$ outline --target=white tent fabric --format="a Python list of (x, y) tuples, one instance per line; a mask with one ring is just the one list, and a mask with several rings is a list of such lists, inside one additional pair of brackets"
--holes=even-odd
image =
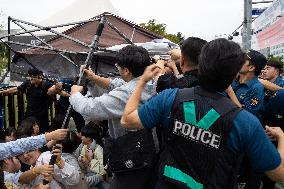
[[(170, 57), (168, 53), (171, 50), (175, 48), (179, 48), (179, 46), (169, 41), (170, 43), (170, 44), (167, 42), (163, 42), (160, 40), (154, 40), (151, 42), (139, 43), (135, 43), (135, 45), (140, 46), (144, 48), (148, 51), (150, 56), (152, 57), (155, 55), (160, 55), (160, 57), (165, 59), (169, 59)], [(122, 48), (130, 44), (120, 44), (122, 45), (116, 45), (108, 48), (106, 49), (114, 51), (118, 51)]]
[[(38, 23), (37, 24), (41, 26), (52, 26), (71, 23), (76, 22), (85, 21), (90, 19), (105, 12), (111, 13), (119, 16), (118, 12), (113, 5), (112, 6), (111, 0), (75, 0), (74, 2), (64, 8), (53, 15), (43, 20)], [(69, 25), (71, 26), (60, 27), (52, 29), (60, 33), (72, 27), (74, 27), (74, 25)], [(33, 33), (39, 36), (44, 35), (53, 35), (50, 32), (42, 30), (42, 31), (35, 32)], [(32, 28), (28, 27), (30, 29), (35, 29), (35, 27)]]
[(80, 21), (87, 20), (100, 14), (107, 12), (117, 15), (119, 15), (119, 14), (113, 5), (112, 6), (111, 0), (75, 0), (74, 2), (62, 10), (61, 10), (50, 17), (38, 23), (39, 25), (46, 26), (50, 26), (59, 24), (75, 22)]
[[(119, 12), (117, 11), (111, 2), (111, 0), (75, 0), (75, 1), (51, 16), (37, 23), (36, 24), (43, 27), (52, 26), (71, 23), (76, 22), (85, 21), (90, 19), (105, 12), (106, 12), (120, 16)], [(32, 33), (38, 36), (51, 35), (55, 35), (50, 32), (42, 30), (37, 32)], [(71, 25), (69, 26), (54, 28), (52, 29), (60, 33), (72, 27), (75, 25)], [(37, 27), (30, 26), (25, 24), (22, 25), (28, 30), (37, 29)], [(30, 34), (26, 33), (28, 34), (23, 34), (29, 36)], [(21, 33), (25, 30), (20, 30)]]

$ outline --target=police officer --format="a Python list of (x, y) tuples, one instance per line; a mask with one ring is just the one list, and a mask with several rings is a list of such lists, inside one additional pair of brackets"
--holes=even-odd
[[(265, 125), (274, 126), (280, 126), (283, 130), (284, 124), (284, 90), (271, 91), (266, 89), (265, 92), (265, 101), (263, 111), (262, 113), (263, 121)], [(273, 60), (269, 60), (263, 71), (263, 79), (265, 79), (271, 82), (272, 82), (280, 87), (284, 87), (284, 81), (282, 77), (280, 75), (283, 67), (283, 63), (281, 61)], [(273, 182), (269, 179), (264, 177), (263, 182), (263, 187), (269, 189), (273, 189), (275, 184), (275, 182)]]
[[(157, 82), (157, 92), (160, 92), (165, 89), (172, 88), (181, 88), (192, 87), (198, 85), (197, 72), (198, 74), (198, 57), (200, 53), (202, 48), (207, 42), (205, 40), (198, 38), (194, 37), (190, 37), (188, 38), (182, 42), (181, 49), (180, 58), (180, 63), (179, 65), (183, 74), (178, 76), (175, 75), (171, 73), (165, 74), (160, 76)], [(174, 49), (175, 52), (172, 52), (171, 56), (173, 59), (177, 59), (178, 50)]]
[(160, 93), (138, 108), (141, 94), (146, 83), (155, 75), (160, 71), (155, 65), (150, 66), (146, 69), (134, 91), (128, 101), (121, 120), (121, 124), (128, 129), (136, 129), (151, 128), (158, 125), (162, 125), (165, 142), (159, 162), (159, 177), (156, 188), (228, 188), (234, 188), (235, 177), (237, 172), (237, 160), (242, 153), (246, 154), (252, 163), (252, 167), (256, 170), (265, 172), (272, 180), (283, 181), (284, 162), (280, 160), (284, 153), (284, 146), (282, 146), (284, 139), (284, 134), (280, 128), (272, 128), (266, 127), (269, 134), (276, 137), (279, 141), (278, 152), (266, 135), (260, 123), (257, 118), (246, 110), (241, 110), (235, 106), (232, 102), (223, 95), (223, 91), (229, 86), (245, 62), (245, 54), (241, 49), (239, 45), (234, 42), (223, 39), (216, 39), (206, 44), (202, 49), (199, 60), (199, 77), (200, 87), (181, 89), (168, 89)]
[(260, 118), (260, 111), (263, 107), (264, 99), (264, 88), (262, 84), (258, 81), (258, 76), (261, 72), (261, 71), (264, 67), (266, 65), (267, 61), (264, 55), (263, 55), (257, 51), (253, 50), (250, 50), (247, 54), (248, 61), (246, 61), (239, 72), (239, 78), (232, 83), (232, 87), (236, 95), (238, 100), (243, 106), (243, 108), (254, 114)]
[(269, 60), (264, 68), (263, 73), (263, 79), (265, 79), (281, 87), (284, 87), (284, 81), (282, 77), (280, 76), (282, 71), (283, 65), (284, 64), (280, 61), (274, 60)]
[[(272, 126), (282, 126), (284, 123), (284, 114), (283, 105), (282, 105), (284, 100), (283, 97), (283, 90), (279, 90), (275, 91), (265, 90), (265, 104), (263, 112), (263, 115), (265, 124)], [(280, 87), (284, 87), (284, 81), (282, 77), (280, 76), (282, 68), (283, 68), (283, 63), (280, 61), (273, 60), (269, 60), (267, 64), (264, 69), (263, 74), (264, 79), (268, 80), (268, 81), (272, 82)]]

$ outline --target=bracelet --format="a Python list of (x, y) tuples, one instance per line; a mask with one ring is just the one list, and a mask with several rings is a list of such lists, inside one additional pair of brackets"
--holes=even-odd
[(54, 163), (58, 166), (62, 165), (61, 164), (61, 157), (60, 160), (58, 160)]
[(36, 175), (38, 175), (37, 170), (36, 172), (35, 167), (32, 168), (32, 173)]

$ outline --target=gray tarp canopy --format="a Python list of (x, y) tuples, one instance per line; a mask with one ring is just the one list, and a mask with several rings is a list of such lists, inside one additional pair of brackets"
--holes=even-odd
[[(85, 62), (89, 48), (80, 44), (76, 43), (61, 36), (56, 36), (47, 41), (52, 47), (61, 51), (67, 51), (62, 53), (63, 54), (79, 66), (74, 65), (54, 51), (37, 48), (31, 48), (20, 51), (14, 56), (10, 65), (11, 75), (11, 80), (23, 81), (22, 75), (16, 73), (27, 73), (27, 70), (31, 67), (26, 60), (45, 73), (48, 77), (63, 78), (71, 78), (76, 76), (80, 73), (78, 67)], [(171, 48), (167, 43), (158, 43), (150, 42), (156, 39), (162, 39), (162, 37), (147, 30), (133, 23), (115, 15), (108, 13), (104, 13), (107, 20), (128, 38), (132, 40), (132, 42), (142, 46), (149, 50), (150, 54), (164, 54)], [(79, 40), (88, 45), (91, 43), (95, 34), (99, 21), (100, 20), (93, 20), (89, 22), (77, 25), (63, 32), (63, 34), (67, 35)], [(126, 45), (127, 45), (124, 39), (108, 25), (106, 24), (99, 42), (99, 47), (115, 51)], [(95, 62), (92, 66), (99, 73), (117, 72), (114, 66), (115, 60), (115, 52), (95, 52), (92, 62)], [(44, 43), (42, 47), (47, 47)], [(94, 18), (99, 18), (101, 15)]]

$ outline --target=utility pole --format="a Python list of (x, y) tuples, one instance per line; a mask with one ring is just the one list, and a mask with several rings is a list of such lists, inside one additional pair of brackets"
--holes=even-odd
[(244, 18), (242, 32), (242, 43), (244, 50), (248, 50), (251, 49), (251, 45), (252, 27), (252, 0), (244, 0)]

